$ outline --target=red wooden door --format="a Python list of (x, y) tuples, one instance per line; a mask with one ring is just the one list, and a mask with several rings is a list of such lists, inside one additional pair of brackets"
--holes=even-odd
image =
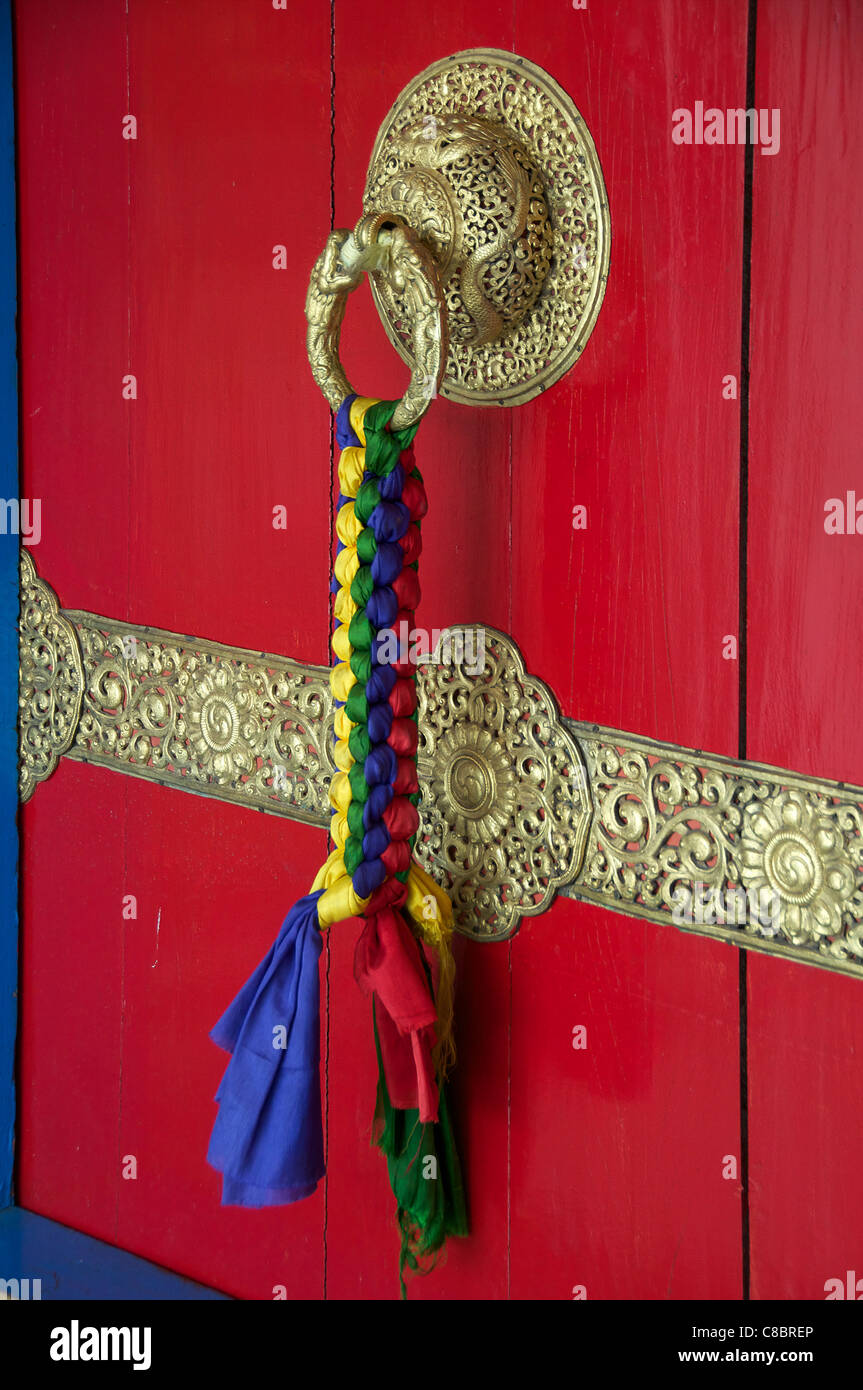
[[(861, 32), (856, 6), (800, 0), (625, 0), (582, 9), (497, 3), (311, 4), (295, 12), (222, 0), (159, 7), (144, 0), (36, 1), (17, 10), (24, 495), (42, 497), (43, 537), (33, 556), (64, 605), (312, 662), (327, 662), (333, 471), (329, 413), (307, 370), (303, 308), (308, 274), (330, 227), (355, 224), (374, 135), (396, 94), (426, 64), (465, 47), (507, 47), (547, 69), (573, 97), (593, 134), (608, 187), (613, 241), (611, 278), (598, 324), (578, 367), (549, 393), (511, 412), (435, 402), (416, 439), (431, 506), (424, 527), (422, 623), (482, 621), (510, 633), (570, 716), (863, 784), (863, 742), (848, 701), (860, 672), (852, 619), (860, 565), (854, 540), (825, 537), (822, 502), (854, 486), (860, 205), (847, 129), (860, 76)], [(827, 1279), (859, 1264), (860, 1222), (849, 1208), (861, 1128), (854, 1064), (863, 1005), (860, 983), (766, 959), (562, 898), (503, 945), (459, 941), (457, 1117), (473, 1230), (412, 1298), (717, 1299), (820, 1297)], [(397, 1296), (397, 1236), (384, 1163), (368, 1143), (375, 1072), (367, 1005), (353, 984), (351, 928), (328, 934), (322, 964), (327, 1184), (302, 1204), (260, 1213), (224, 1208), (205, 1156), (223, 1058), (206, 1036), (325, 857), (322, 831), (65, 761), (25, 809), (19, 1202), (243, 1298)], [(754, 105), (782, 109), (782, 148), (771, 158), (743, 147), (679, 146), (670, 139), (675, 108), (747, 105), (747, 57), (755, 36)], [(342, 354), (349, 376), (370, 394), (397, 396), (406, 381), (366, 295), (350, 305)], [(737, 635), (742, 661), (726, 660), (728, 634)], [(587, 507), (587, 529), (571, 527), (574, 505)], [(277, 505), (288, 507), (288, 531), (272, 527)], [(572, 1048), (574, 1026), (587, 1028), (587, 1048)]]

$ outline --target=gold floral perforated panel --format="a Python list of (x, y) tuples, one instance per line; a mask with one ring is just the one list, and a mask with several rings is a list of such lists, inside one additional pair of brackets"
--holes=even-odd
[[(516, 931), (523, 918), (545, 912), (559, 892), (625, 914), (849, 974), (863, 975), (863, 790), (751, 763), (741, 763), (562, 718), (550, 688), (529, 672), (510, 637), (480, 624), (448, 628), (418, 669), (421, 801), (416, 856), (453, 898), (457, 930), (478, 940), (502, 940)], [(326, 827), (334, 727), (327, 668), (63, 609), (24, 551), (21, 564), (20, 752), (22, 800), (53, 772), (61, 756), (86, 761), (176, 788)]]

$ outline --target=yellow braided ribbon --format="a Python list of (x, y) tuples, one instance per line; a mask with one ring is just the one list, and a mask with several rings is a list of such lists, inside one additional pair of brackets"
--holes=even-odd
[[(362, 916), (371, 899), (358, 896), (344, 862), (344, 849), (349, 832), (347, 815), (352, 796), (348, 774), (354, 761), (348, 741), (353, 725), (343, 706), (357, 679), (350, 666), (351, 648), (348, 627), (359, 609), (349, 590), (360, 566), (357, 544), (362, 527), (353, 505), (366, 471), (364, 418), (368, 409), (379, 402), (373, 398), (358, 397), (350, 406), (350, 423), (361, 444), (343, 448), (337, 467), (341, 492), (346, 499), (336, 517), (336, 532), (342, 544), (333, 569), (339, 586), (334, 605), (336, 624), (330, 644), (337, 659), (330, 673), (330, 692), (341, 707), (336, 709), (334, 759), (337, 770), (331, 781), (328, 798), (333, 809), (330, 831), (335, 846), (314, 880), (311, 892), (323, 890), (317, 909), (321, 930), (349, 917)], [(452, 907), (448, 896), (413, 858), (408, 873), (404, 910), (416, 934), (437, 956), (439, 969), (437, 982), (438, 1038), (434, 1058), (441, 1082), (456, 1058), (453, 1036), (453, 999), (455, 967), (451, 949)]]

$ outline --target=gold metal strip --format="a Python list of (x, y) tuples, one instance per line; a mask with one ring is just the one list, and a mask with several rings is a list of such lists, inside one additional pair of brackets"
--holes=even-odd
[[(844, 973), (863, 977), (863, 790), (753, 763), (742, 763), (563, 718), (549, 687), (526, 671), (519, 650), (507, 636), (480, 624), (448, 628), (418, 665), (420, 814), (416, 856), (453, 898), (457, 929), (477, 940), (502, 940), (514, 934), (524, 916), (545, 912), (558, 892), (633, 916)], [(332, 775), (333, 713), (327, 668), (57, 607), (56, 598), (22, 552), (20, 742), (22, 800), (67, 756), (188, 791), (324, 827), (329, 823), (328, 786)]]
[(108, 767), (169, 786), (323, 826), (329, 823), (328, 785), (335, 768), (331, 756), (333, 710), (327, 668), (302, 664), (271, 654), (251, 652), (192, 637), (108, 619), (89, 613), (63, 610), (76, 633), (83, 659), (84, 691), (80, 720), (66, 756)]
[(61, 756), (69, 750), (80, 715), (84, 680), (80, 650), (72, 625), (59, 609), (55, 593), (37, 574), (31, 555), (22, 547), (19, 563), (19, 798), (23, 802), (30, 798), (38, 782), (45, 780), (53, 773)]
[(581, 874), (564, 889), (568, 895), (622, 912), (764, 952), (863, 977), (863, 790), (749, 762), (741, 763), (599, 727), (567, 721), (586, 759), (595, 812)]

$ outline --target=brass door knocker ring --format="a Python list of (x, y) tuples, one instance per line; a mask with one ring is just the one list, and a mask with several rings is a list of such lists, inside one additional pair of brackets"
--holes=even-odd
[(331, 233), (312, 273), (306, 303), (308, 355), (314, 378), (334, 411), (352, 391), (339, 358), (339, 342), (348, 296), (360, 284), (364, 272), (383, 279), (390, 290), (407, 303), (412, 332), (413, 367), (410, 385), (392, 417), (393, 428), (401, 429), (420, 420), (440, 387), (448, 348), (444, 303), (432, 256), (406, 224), (385, 211), (363, 215), (353, 232), (338, 230)]

